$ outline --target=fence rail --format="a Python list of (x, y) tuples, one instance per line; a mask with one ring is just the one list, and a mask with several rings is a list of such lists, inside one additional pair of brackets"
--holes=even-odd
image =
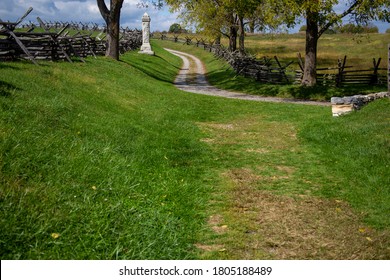
[[(337, 67), (323, 68), (317, 68), (317, 83), (324, 85), (333, 85), (339, 87), (346, 85), (381, 85), (386, 84), (386, 76), (385, 74), (386, 68), (380, 68), (381, 59), (380, 57), (377, 61), (374, 57), (373, 62), (373, 68), (367, 69), (358, 69), (352, 70), (353, 66), (346, 66), (347, 62), (347, 56), (344, 56), (344, 58), (338, 60)], [(297, 79), (298, 83), (302, 78), (303, 74), (303, 61), (300, 54), (298, 54), (298, 61), (300, 69), (301, 70), (297, 70)]]

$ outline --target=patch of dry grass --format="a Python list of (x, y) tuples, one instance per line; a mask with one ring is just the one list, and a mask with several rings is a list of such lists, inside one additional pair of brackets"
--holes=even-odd
[(297, 129), (292, 122), (276, 122), (260, 115), (255, 117), (236, 119), (226, 123), (210, 122), (197, 124), (208, 136), (204, 139), (220, 156), (214, 160), (222, 162), (227, 158), (235, 158), (235, 163), (230, 162), (221, 172), (220, 183), (217, 185), (211, 214), (208, 222), (210, 234), (204, 243), (196, 245), (202, 257), (208, 259), (380, 259), (390, 259), (390, 232), (376, 230), (365, 225), (363, 221), (363, 214), (353, 210), (349, 204), (341, 199), (328, 199), (315, 196), (316, 191), (326, 183), (336, 186), (340, 183), (337, 178), (331, 178), (316, 160), (304, 148), (297, 137)]
[(256, 257), (256, 251), (266, 252), (272, 259), (388, 259), (390, 255), (390, 232), (379, 232), (364, 225), (359, 214), (352, 210), (348, 203), (338, 200), (321, 199), (316, 197), (303, 195), (291, 197), (282, 195), (276, 195), (272, 192), (256, 188), (256, 182), (260, 178), (249, 169), (238, 169), (229, 171), (223, 175), (232, 184), (231, 207), (228, 211), (235, 223), (234, 234), (240, 236), (241, 242), (235, 242), (231, 240), (228, 247), (236, 258), (252, 259)]
[[(365, 34), (361, 35), (345, 34), (339, 34), (331, 35), (325, 34), (319, 39), (318, 46), (318, 68), (329, 67), (333, 67), (337, 66), (337, 60), (347, 56), (347, 66), (352, 66), (357, 69), (368, 69), (373, 67), (372, 58), (382, 58), (381, 66), (386, 69), (387, 48), (390, 38), (390, 34)], [(269, 35), (255, 35), (247, 36), (245, 42), (245, 46), (249, 53), (255, 54), (258, 58), (263, 56), (272, 57), (276, 55), (283, 62), (292, 61), (297, 62), (297, 52), (301, 53), (304, 58), (305, 51), (305, 34), (293, 34), (289, 35), (283, 34), (271, 36)], [(293, 63), (294, 68), (298, 69), (297, 63)], [(224, 41), (225, 45), (229, 42)]]
[(214, 135), (214, 137), (207, 138), (207, 142), (223, 145), (231, 145), (240, 144), (234, 148), (240, 148), (246, 151), (255, 153), (262, 152), (266, 152), (268, 148), (283, 150), (284, 149), (293, 149), (296, 145), (296, 128), (290, 123), (260, 121), (264, 116), (257, 116), (247, 119), (241, 119), (228, 123), (199, 123), (199, 126), (207, 133)]

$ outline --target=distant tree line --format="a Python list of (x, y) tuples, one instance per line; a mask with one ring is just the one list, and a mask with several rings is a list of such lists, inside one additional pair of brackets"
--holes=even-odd
[(188, 30), (185, 29), (181, 27), (181, 25), (177, 23), (175, 23), (171, 25), (169, 29), (169, 33), (175, 33), (177, 34), (182, 33), (188, 33)]
[[(379, 28), (376, 26), (372, 24), (364, 25), (357, 25), (352, 23), (348, 23), (340, 26), (336, 26), (332, 28), (329, 28), (324, 34), (354, 34), (373, 33), (379, 33)], [(304, 25), (298, 30), (301, 32), (306, 32), (307, 27), (308, 26)], [(388, 31), (390, 32), (390, 28)]]

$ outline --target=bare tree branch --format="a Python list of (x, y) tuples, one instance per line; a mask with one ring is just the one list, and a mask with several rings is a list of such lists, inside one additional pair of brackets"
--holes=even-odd
[(334, 24), (341, 19), (350, 14), (354, 11), (355, 8), (362, 4), (362, 0), (355, 0), (348, 9), (343, 12), (323, 26), (319, 32), (318, 37), (319, 37)]

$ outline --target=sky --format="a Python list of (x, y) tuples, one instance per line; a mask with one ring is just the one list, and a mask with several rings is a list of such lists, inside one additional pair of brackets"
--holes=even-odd
[[(104, 22), (99, 11), (95, 0), (0, 0), (0, 19), (4, 21), (15, 21), (23, 15), (27, 11), (29, 7), (33, 7), (33, 10), (25, 21), (37, 22), (36, 18), (39, 16), (42, 20), (49, 21), (71, 21), (87, 23), (90, 22), (101, 24)], [(151, 32), (168, 30), (173, 23), (180, 23), (177, 13), (170, 13), (168, 7), (158, 10), (151, 6), (147, 8), (139, 8), (137, 5), (141, 0), (125, 0), (121, 12), (121, 25), (125, 27), (141, 29), (141, 19), (143, 14), (147, 12), (151, 18)], [(390, 23), (377, 22), (373, 22), (378, 27), (380, 32), (383, 33), (390, 27)], [(288, 31), (291, 33), (298, 32), (300, 25)], [(343, 4), (339, 4), (337, 9), (343, 9)], [(110, 2), (106, 0), (106, 3)]]
[[(96, 0), (0, 0), (0, 19), (3, 21), (17, 21), (31, 6), (33, 10), (25, 20), (24, 22), (37, 22), (36, 18), (39, 17), (45, 21), (58, 21), (69, 22), (73, 21), (86, 23), (91, 22), (101, 24), (105, 23), (104, 22), (97, 6)], [(178, 22), (176, 13), (169, 13), (169, 9), (165, 6), (162, 10), (158, 10), (153, 7), (143, 8), (136, 7), (140, 0), (125, 0), (121, 12), (121, 26), (125, 27), (141, 29), (141, 23), (142, 16), (146, 11), (151, 18), (151, 32), (168, 30), (172, 24)], [(109, 1), (106, 1), (109, 7)]]

